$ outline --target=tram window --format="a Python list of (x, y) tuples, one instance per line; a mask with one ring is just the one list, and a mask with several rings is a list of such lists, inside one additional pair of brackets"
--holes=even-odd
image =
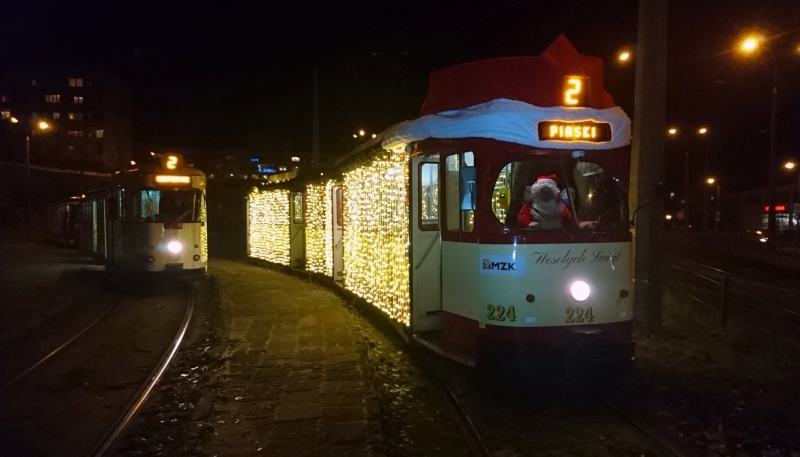
[[(527, 230), (559, 230), (581, 228), (589, 228), (599, 230), (628, 230), (626, 202), (616, 180), (599, 165), (592, 162), (578, 161), (569, 157), (553, 158), (530, 157), (531, 159), (506, 164), (498, 172), (490, 202), (492, 214), (506, 226)], [(538, 177), (554, 177), (555, 190), (546, 180), (536, 187), (548, 187), (555, 198), (551, 200), (546, 196), (541, 200), (537, 201), (531, 190), (532, 184), (536, 183)]]
[(439, 163), (420, 163), (419, 198), (418, 206), (419, 208), (419, 224), (420, 230), (427, 230), (434, 231), (439, 229)]
[(474, 210), (461, 210), (459, 175), (459, 171), (462, 166), (474, 166), (474, 152), (465, 152), (447, 156), (445, 159), (446, 175), (445, 173), (446, 197), (445, 205), (446, 209), (446, 226), (448, 231), (455, 231), (472, 232), (474, 227)]
[(304, 222), (303, 205), (303, 193), (296, 193), (293, 197), (293, 203), (294, 201), (293, 210), (293, 224), (301, 224)]
[(199, 191), (191, 189), (179, 190), (146, 189), (136, 192), (133, 201), (133, 217), (135, 221), (144, 222), (172, 223), (179, 222), (197, 222), (201, 212), (201, 195)]

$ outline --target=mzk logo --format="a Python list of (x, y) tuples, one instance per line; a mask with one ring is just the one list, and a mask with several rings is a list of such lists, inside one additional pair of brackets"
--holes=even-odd
[(479, 271), (481, 275), (505, 276), (524, 276), (526, 271), (525, 257), (510, 255), (479, 254), (477, 260)]
[(515, 263), (511, 262), (494, 262), (489, 259), (483, 259), (483, 270), (510, 271), (516, 271), (515, 267)]

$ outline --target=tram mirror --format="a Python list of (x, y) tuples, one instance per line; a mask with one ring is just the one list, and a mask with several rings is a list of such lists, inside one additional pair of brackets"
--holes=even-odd
[(459, 170), (459, 192), (460, 210), (475, 211), (476, 169), (474, 166), (462, 166)]

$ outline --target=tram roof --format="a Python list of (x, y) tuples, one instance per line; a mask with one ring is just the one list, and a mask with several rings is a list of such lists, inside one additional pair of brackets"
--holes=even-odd
[(562, 34), (539, 56), (502, 57), (459, 64), (439, 70), (430, 75), (428, 93), (420, 111), (420, 116), (465, 108), (497, 99), (515, 100), (539, 107), (562, 106), (562, 85), (565, 76), (576, 75), (587, 76), (591, 82), (591, 91), (584, 106), (589, 108), (604, 109), (615, 106), (613, 99), (605, 90), (603, 84), (603, 59), (580, 54), (567, 38)]

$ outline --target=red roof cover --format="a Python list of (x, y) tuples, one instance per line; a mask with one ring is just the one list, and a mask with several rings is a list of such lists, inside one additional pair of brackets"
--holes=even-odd
[(499, 98), (503, 98), (525, 102), (539, 107), (563, 106), (563, 77), (568, 75), (587, 76), (591, 82), (591, 90), (586, 101), (586, 107), (604, 109), (615, 106), (611, 97), (603, 88), (603, 61), (598, 58), (581, 55), (562, 33), (539, 57), (510, 57), (490, 59), (457, 65), (434, 72), (430, 77), (429, 89), (419, 116), (465, 108)]

